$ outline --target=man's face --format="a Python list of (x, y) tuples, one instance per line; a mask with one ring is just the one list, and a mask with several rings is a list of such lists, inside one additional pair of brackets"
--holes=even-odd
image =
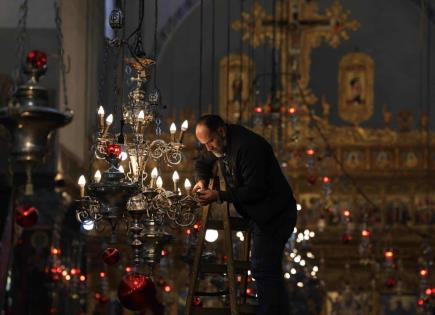
[(197, 125), (196, 130), (196, 136), (199, 142), (205, 146), (207, 150), (213, 153), (217, 157), (221, 157), (224, 155), (225, 145), (225, 131), (223, 128), (219, 128), (217, 132), (211, 132), (206, 126), (202, 125)]

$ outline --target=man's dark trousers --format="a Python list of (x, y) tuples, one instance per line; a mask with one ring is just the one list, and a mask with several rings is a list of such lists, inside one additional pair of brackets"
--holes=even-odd
[(256, 315), (289, 315), (289, 296), (286, 287), (283, 275), (282, 266), (283, 253), (288, 237), (284, 236), (266, 234), (259, 229), (256, 224), (253, 224), (252, 236), (253, 240), (251, 255), (252, 273), (256, 283), (260, 306)]

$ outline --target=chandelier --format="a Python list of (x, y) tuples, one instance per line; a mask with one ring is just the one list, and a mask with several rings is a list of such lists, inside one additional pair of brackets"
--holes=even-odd
[[(129, 76), (127, 80), (131, 85), (126, 102), (121, 107), (121, 112), (117, 118), (112, 113), (107, 115), (103, 106), (99, 106), (97, 113), (98, 128), (92, 148), (93, 161), (105, 161), (106, 166), (104, 170), (95, 170), (91, 164), (93, 178), (87, 181), (82, 174), (78, 182), (81, 197), (76, 206), (76, 218), (86, 230), (101, 230), (108, 223), (111, 229), (113, 243), (121, 232), (126, 231), (127, 239), (133, 251), (133, 270), (138, 273), (143, 264), (152, 265), (159, 262), (162, 246), (172, 238), (166, 231), (166, 227), (186, 227), (196, 223), (199, 206), (190, 193), (191, 184), (188, 178), (184, 179), (184, 187), (180, 187), (180, 177), (178, 171), (174, 170), (172, 176), (172, 184), (164, 189), (163, 180), (164, 166), (174, 169), (180, 165), (183, 159), (183, 137), (188, 128), (188, 121), (184, 120), (178, 133), (176, 124), (172, 123), (169, 129), (170, 137), (167, 141), (162, 138), (162, 122), (158, 115), (160, 96), (157, 90), (147, 93), (146, 89), (151, 67), (156, 62), (146, 57), (141, 46), (140, 28), (138, 27), (133, 50), (127, 40), (111, 40), (109, 44), (123, 48), (124, 44), (129, 50), (131, 57), (124, 60)], [(113, 11), (111, 16), (124, 16), (119, 8)], [(120, 130), (114, 130), (116, 118), (120, 123)], [(156, 128), (154, 134), (150, 133), (151, 126)], [(115, 27), (123, 27), (118, 22)]]

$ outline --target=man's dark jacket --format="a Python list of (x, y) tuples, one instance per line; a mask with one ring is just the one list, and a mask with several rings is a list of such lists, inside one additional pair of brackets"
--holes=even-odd
[(246, 218), (251, 220), (264, 232), (271, 235), (280, 235), (287, 238), (292, 232), (296, 222), (296, 203), (291, 188), (281, 170), (271, 146), (265, 139), (240, 125), (227, 125), (225, 157), (217, 159), (211, 152), (203, 151), (195, 164), (195, 168), (197, 180), (203, 179), (207, 184), (212, 175), (212, 169), (214, 162), (218, 160), (224, 174), (227, 190), (219, 192), (220, 200), (233, 203), (237, 211)]

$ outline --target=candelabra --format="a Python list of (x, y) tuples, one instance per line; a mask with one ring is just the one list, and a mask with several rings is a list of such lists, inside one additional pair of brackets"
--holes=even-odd
[[(184, 183), (185, 193), (180, 192), (179, 184), (180, 178), (178, 172), (174, 171), (172, 177), (173, 184), (172, 189), (164, 189), (159, 167), (164, 164), (170, 167), (177, 167), (182, 162), (183, 137), (188, 127), (188, 121), (183, 121), (179, 135), (174, 122), (170, 127), (170, 141), (161, 138), (161, 121), (157, 115), (159, 95), (156, 91), (147, 97), (144, 88), (148, 78), (148, 68), (155, 61), (145, 58), (137, 58), (125, 60), (133, 73), (129, 79), (134, 84), (128, 95), (128, 102), (122, 106), (121, 125), (120, 132), (116, 134), (111, 131), (115, 117), (111, 114), (106, 116), (104, 108), (100, 106), (97, 112), (98, 120), (98, 128), (93, 153), (96, 160), (105, 160), (109, 167), (104, 171), (96, 170), (93, 180), (87, 184), (83, 175), (79, 180), (81, 198), (77, 205), (77, 218), (85, 229), (99, 228), (101, 221), (109, 222), (112, 229), (112, 235), (115, 235), (120, 222), (124, 222), (127, 227), (127, 235), (134, 254), (133, 260), (137, 270), (143, 261), (150, 264), (159, 262), (162, 245), (172, 237), (162, 230), (166, 226), (176, 226), (183, 227), (191, 225), (196, 221), (198, 204), (190, 194), (191, 184), (187, 178)], [(144, 131), (154, 122), (156, 126), (156, 139), (149, 139)], [(149, 172), (150, 161), (157, 165)]]

